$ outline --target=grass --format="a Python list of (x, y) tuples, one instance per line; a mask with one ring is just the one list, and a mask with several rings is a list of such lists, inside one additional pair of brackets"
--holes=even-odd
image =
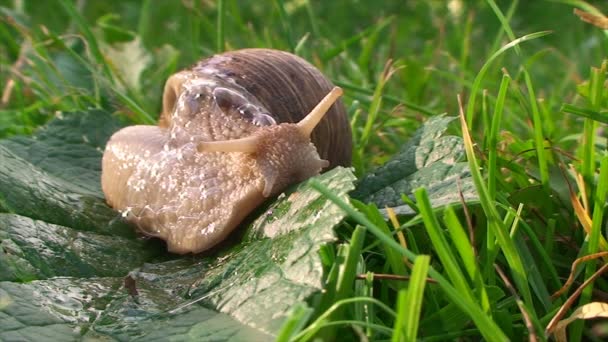
[[(572, 264), (579, 258), (606, 252), (608, 173), (608, 92), (606, 84), (608, 65), (608, 32), (583, 22), (572, 14), (573, 8), (608, 14), (605, 1), (536, 1), (362, 2), (270, 0), (251, 2), (231, 0), (154, 2), (155, 1), (0, 1), (0, 85), (0, 137), (31, 133), (60, 112), (96, 107), (112, 110), (127, 122), (152, 123), (159, 113), (162, 86), (168, 75), (212, 53), (247, 47), (268, 47), (292, 51), (310, 61), (343, 88), (353, 130), (355, 172), (360, 177), (391, 158), (426, 117), (445, 112), (461, 116), (461, 125), (452, 128), (464, 138), (467, 157), (480, 198), (480, 205), (432, 210), (425, 189), (416, 190), (416, 216), (392, 218), (393, 230), (372, 204), (342, 202), (319, 184), (314, 185), (350, 215), (337, 232), (343, 241), (321, 250), (326, 275), (325, 290), (319, 301), (294, 308), (277, 340), (311, 340), (316, 336), (330, 341), (338, 336), (375, 340), (506, 340), (547, 340), (555, 331), (555, 318), (564, 318), (586, 303), (608, 300), (608, 282), (597, 273), (607, 261), (600, 257), (585, 262), (574, 270), (574, 282), (567, 290), (552, 298), (570, 276)], [(606, 339), (605, 321), (576, 321), (567, 330), (570, 341)]]

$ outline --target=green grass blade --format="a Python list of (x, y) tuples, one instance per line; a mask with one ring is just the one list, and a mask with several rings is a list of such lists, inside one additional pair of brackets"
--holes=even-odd
[(286, 319), (277, 335), (276, 340), (278, 342), (286, 342), (291, 341), (294, 336), (302, 330), (310, 318), (314, 310), (306, 305), (302, 303), (298, 303), (291, 311), (290, 315)]
[(466, 234), (454, 210), (451, 206), (445, 207), (443, 219), (453, 242), (458, 252), (470, 279), (474, 281), (477, 290), (479, 294), (479, 301), (484, 311), (489, 313), (491, 308), (485, 285), (483, 281), (482, 273), (477, 264), (476, 258), (473, 247)]
[(592, 222), (592, 233), (589, 240), (590, 247), (589, 251), (593, 253), (593, 249), (597, 250), (599, 243), (599, 237), (601, 234), (602, 223), (604, 222), (605, 208), (608, 201), (608, 156), (604, 156), (600, 163), (600, 168), (598, 178), (599, 182), (598, 182), (595, 195)]
[[(352, 200), (354, 206), (365, 214), (376, 226), (382, 230), (385, 235), (392, 236), (392, 232), (381, 213), (374, 204), (366, 205), (362, 203), (357, 203), (357, 200)], [(394, 274), (399, 275), (407, 275), (408, 273), (401, 254), (384, 244), (381, 245), (391, 269), (390, 271)]]
[(547, 152), (545, 148), (545, 141), (543, 129), (543, 121), (539, 111), (531, 78), (527, 70), (523, 69), (525, 81), (529, 96), (529, 101), (531, 106), (533, 122), (535, 147), (537, 155), (541, 180), (544, 187), (550, 192), (549, 177), (549, 172)]
[(317, 20), (316, 15), (312, 6), (311, 0), (306, 0), (306, 8), (308, 17), (313, 34), (315, 38), (321, 37), (321, 33), (318, 24)]
[(354, 298), (349, 298), (335, 301), (332, 306), (321, 315), (313, 322), (299, 333), (291, 340), (300, 341), (306, 341), (310, 340), (325, 326), (330, 325), (326, 322), (332, 314), (338, 310), (342, 310), (344, 306), (351, 304), (360, 302), (374, 304), (390, 317), (394, 318), (396, 314), (392, 309), (382, 302), (374, 298), (364, 297), (358, 297)]
[(500, 177), (497, 165), (497, 160), (498, 152), (497, 148), (499, 131), (500, 123), (501, 125), (505, 101), (509, 85), (511, 79), (509, 75), (505, 74), (502, 79), (494, 111), (491, 122), (491, 128), (488, 135), (488, 163), (487, 167), (488, 171), (488, 193), (491, 200), (496, 200), (496, 180)]
[(305, 47), (309, 37), (310, 37), (309, 33), (307, 33), (299, 40), (298, 41), (294, 49), (294, 54), (298, 55), (302, 55), (302, 54), (305, 49)]
[(393, 330), (391, 342), (395, 342), (408, 341), (412, 341), (411, 339), (407, 339), (408, 334), (406, 330), (407, 329), (406, 322), (408, 322), (407, 314), (408, 304), (407, 288), (403, 288), (398, 291), (397, 300), (397, 308), (396, 317)]
[(474, 16), (470, 12), (468, 16), (464, 26), (464, 31), (461, 45), (462, 47), (461, 53), (459, 59), (460, 63), (461, 77), (465, 79), (465, 71), (468, 70), (468, 67), (470, 56), (472, 37), (473, 20)]
[[(599, 181), (594, 196), (594, 207), (592, 217), (591, 233), (588, 238), (587, 255), (599, 252), (600, 238), (602, 235), (602, 227), (607, 200), (608, 188), (608, 156), (604, 156), (600, 164), (600, 168), (598, 177)], [(590, 302), (594, 286), (591, 284), (583, 290), (579, 302), (580, 305)], [(595, 272), (597, 267), (596, 263), (591, 262), (586, 264), (585, 275), (585, 279), (590, 278)]]
[[(510, 82), (511, 79), (509, 75), (504, 74), (501, 82), (493, 116), (492, 118), (488, 141), (488, 161), (487, 165), (488, 175), (488, 194), (491, 201), (496, 201), (496, 183), (499, 178), (499, 169), (497, 165), (498, 152), (497, 148), (499, 131), (500, 123), (501, 125), (505, 100)], [(488, 223), (486, 234), (486, 245), (488, 266), (487, 267), (488, 272), (492, 271), (488, 265), (493, 264), (496, 253), (495, 236), (492, 229), (490, 227), (490, 220)]]
[[(473, 320), (484, 338), (489, 341), (504, 341), (508, 339), (503, 332), (490, 317), (486, 315), (476, 303), (463, 297), (443, 276), (432, 267), (430, 267), (428, 272), (431, 277), (436, 280), (448, 298)], [(327, 188), (314, 179), (310, 181), (311, 186), (329, 199), (343, 210), (352, 218), (359, 223), (364, 226), (377, 238), (405, 256), (411, 261), (415, 261), (416, 255), (410, 251), (404, 248), (390, 237), (383, 234), (381, 230), (377, 227), (363, 215), (334, 194)]]
[[(338, 281), (339, 275), (340, 263), (336, 261), (338, 253), (335, 252), (333, 248), (327, 248), (323, 249), (322, 247), (322, 252), (325, 252), (325, 258), (324, 264), (330, 264), (331, 266), (327, 273), (326, 278), (324, 282), (324, 292), (322, 297), (319, 303), (316, 307), (317, 314), (324, 312), (329, 309), (335, 300), (338, 289)], [(342, 245), (338, 247), (338, 252), (343, 247)]]
[[(596, 165), (595, 150), (597, 123), (590, 119), (586, 119), (584, 127), (582, 148), (583, 148), (581, 171), (581, 173), (587, 183), (592, 184)], [(605, 90), (606, 73), (608, 69), (608, 61), (605, 61), (600, 68), (592, 68), (588, 87), (589, 91), (589, 102), (592, 110), (597, 111), (601, 109), (603, 99), (603, 95)]]
[(423, 218), (425, 228), (431, 240), (433, 247), (439, 258), (443, 267), (452, 283), (462, 296), (466, 297), (467, 300), (474, 301), (474, 296), (468, 283), (460, 268), (456, 262), (457, 259), (453, 253), (445, 237), (442, 229), (433, 211), (426, 189), (420, 188), (415, 191), (416, 202)]
[[(488, 105), (488, 90), (484, 89), (482, 93), (482, 97), (481, 104), (482, 102), (481, 114), (481, 123), (484, 132), (490, 132), (491, 126), (491, 122)], [(484, 135), (482, 145), (483, 150), (487, 150), (489, 136)]]
[(581, 8), (582, 9), (587, 12), (597, 15), (602, 15), (603, 13), (598, 9), (592, 5), (587, 1), (581, 0), (547, 0), (550, 2), (561, 3)]
[(591, 119), (601, 123), (608, 124), (608, 110), (599, 111), (595, 111), (590, 109), (584, 108), (569, 104), (564, 104), (560, 111), (576, 115), (582, 117)]
[[(549, 273), (551, 285), (555, 288), (561, 287), (561, 285), (557, 271), (553, 262), (545, 247), (541, 242), (531, 226), (521, 217), (519, 221), (519, 226), (521, 227), (522, 233), (526, 235), (527, 244), (530, 244), (533, 251), (539, 255), (543, 264), (541, 267)], [(513, 208), (503, 206), (505, 210), (513, 213)], [(548, 224), (548, 229), (552, 229), (550, 225), (555, 225), (550, 222)], [(545, 278), (543, 282), (543, 286), (549, 281)], [(546, 236), (553, 236), (551, 233)], [(551, 238), (546, 240), (552, 240)]]
[(337, 299), (341, 299), (349, 297), (352, 293), (353, 285), (357, 271), (357, 265), (365, 237), (366, 229), (362, 226), (357, 226), (352, 235), (349, 245), (348, 252), (345, 256), (346, 258), (340, 268), (339, 276), (337, 286), (338, 291), (336, 295)]
[[(595, 202), (592, 220), (591, 232), (587, 237), (587, 243), (582, 246), (581, 250), (587, 255), (599, 252), (600, 241), (602, 237), (602, 229), (603, 217), (607, 199), (608, 189), (608, 156), (604, 156), (600, 164), (599, 181), (595, 194)], [(581, 341), (583, 337), (583, 321), (578, 321), (571, 324), (568, 330), (569, 336), (569, 341)], [(593, 282), (583, 289), (578, 302), (580, 306), (590, 302), (597, 282)], [(589, 279), (595, 272), (597, 268), (596, 263), (590, 262), (585, 265), (584, 274), (584, 279)]]
[[(371, 330), (375, 330), (385, 336), (390, 336), (393, 330), (383, 324), (370, 323), (354, 320), (335, 320), (337, 321), (323, 322), (322, 326), (323, 328), (332, 327), (337, 327), (335, 328), (344, 327), (351, 327), (355, 326)], [(313, 341), (324, 341), (324, 340), (315, 336)], [(311, 337), (307, 337), (300, 340), (307, 341), (311, 339)], [(334, 339), (338, 341), (341, 339), (340, 338)]]
[(524, 42), (545, 36), (551, 33), (550, 31), (542, 31), (522, 36), (512, 41), (502, 47), (491, 56), (484, 64), (475, 78), (471, 91), (466, 111), (467, 125), (470, 127), (472, 123), (475, 109), (475, 102), (477, 95), (481, 90), (481, 83), (492, 62), (506, 51)]
[(143, 0), (142, 5), (139, 11), (140, 15), (139, 14), (139, 19), (137, 27), (137, 34), (141, 37), (142, 41), (146, 42), (149, 28), (152, 20), (150, 11), (151, 5), (152, 0)]
[(123, 104), (135, 114), (136, 122), (148, 124), (152, 124), (157, 121), (151, 116), (135, 101), (126, 94), (111, 80), (106, 78), (80, 55), (72, 49), (66, 47), (66, 51), (90, 71), (96, 80), (99, 80), (101, 84), (114, 93)]
[[(527, 70), (524, 65), (523, 70), (526, 86), (528, 90), (530, 104), (533, 118), (535, 146), (539, 165), (539, 169), (542, 183), (545, 189), (549, 190), (549, 182), (548, 159), (544, 146), (545, 139), (543, 129), (543, 123), (538, 106), (531, 78)], [(516, 40), (513, 32), (507, 20), (493, 0), (487, 0), (488, 3), (501, 23), (501, 25), (509, 38), (514, 41)], [(517, 44), (514, 48), (517, 54), (521, 56), (521, 49)], [(470, 128), (471, 122), (467, 121)]]
[(424, 291), (427, 281), (427, 275), (430, 264), (430, 257), (425, 255), (419, 255), (414, 263), (412, 272), (407, 291), (403, 289), (399, 291), (398, 298), (397, 318), (395, 321), (395, 334), (392, 341), (396, 342), (401, 340), (399, 333), (403, 328), (406, 341), (415, 341), (418, 334), (418, 329), (420, 318)]
[(359, 42), (364, 39), (375, 31), (384, 29), (387, 26), (393, 21), (394, 17), (388, 17), (381, 20), (376, 24), (367, 28), (361, 32), (348, 38), (344, 40), (340, 43), (335, 44), (335, 47), (326, 51), (321, 57), (322, 61), (326, 62), (337, 56), (351, 46)]
[(101, 66), (105, 77), (112, 83), (114, 79), (113, 74), (109, 66), (106, 62), (101, 51), (96, 38), (91, 30), (89, 25), (75, 7), (73, 2), (68, 0), (60, 0), (61, 4), (70, 17), (76, 24), (78, 28), (82, 33), (97, 64)]
[(354, 149), (353, 154), (357, 156), (358, 159), (362, 159), (368, 143), (374, 131), (376, 122), (382, 107), (382, 95), (385, 85), (396, 70), (390, 61), (385, 66), (384, 70), (379, 77), (376, 87), (374, 91), (365, 124), (361, 133), (358, 143)]
[[(496, 16), (499, 20), (504, 31), (507, 35), (510, 40), (515, 40), (515, 36), (509, 24), (509, 18), (504, 16), (502, 12), (495, 2), (494, 0), (486, 0)], [(517, 6), (517, 1), (515, 1), (509, 9), (509, 11), (512, 15), (512, 10), (514, 10), (513, 6)], [(514, 48), (517, 54), (521, 54), (521, 50), (519, 46), (515, 46)]]
[[(372, 272), (367, 272), (365, 281), (360, 286), (361, 290), (360, 292), (362, 296), (366, 297), (373, 298), (374, 294), (374, 281)], [(363, 314), (363, 318), (361, 319), (368, 323), (372, 323), (375, 319), (376, 315), (376, 311), (374, 306), (367, 303), (359, 303), (360, 307)], [(367, 337), (372, 337), (372, 332), (370, 328), (366, 332)]]
[[(382, 96), (384, 100), (388, 103), (389, 102), (394, 105), (403, 105), (408, 108), (415, 111), (419, 112), (428, 116), (435, 115), (439, 113), (432, 110), (394, 96), (383, 94)], [(341, 87), (345, 90), (355, 92), (369, 96), (373, 95), (375, 93), (370, 90), (344, 81), (334, 80), (333, 83)]]
[(225, 49), (225, 0), (218, 0), (217, 5), (217, 12), (216, 35), (216, 52), (219, 53), (223, 52)]
[[(505, 26), (504, 23), (508, 23), (513, 16), (519, 4), (519, 0), (510, 1), (511, 3), (507, 11), (506, 16), (503, 16), (501, 11), (496, 11), (497, 5), (493, 2), (488, 3), (493, 10), (495, 14), (498, 12), (499, 20), (504, 29)], [(505, 30), (499, 30), (496, 36), (492, 45), (492, 49), (489, 51), (495, 51), (499, 48), (504, 36)], [(510, 26), (506, 25), (507, 29)]]
[(473, 148), (473, 144), (467, 127), (467, 123), (464, 114), (461, 109), (460, 117), (466, 156), (467, 157), (471, 174), (480, 198), (480, 203), (486, 215), (489, 222), (489, 227), (493, 232), (512, 272), (517, 288), (521, 293), (525, 303), (531, 313), (535, 315), (531, 294), (524, 266), (513, 241), (508, 234), (508, 230), (504, 223), (500, 218), (493, 201), (490, 198), (482, 176), (480, 170)]
[(283, 0), (275, 0), (275, 4), (278, 10), (280, 20), (282, 24), (284, 31), (284, 35), (289, 47), (291, 52), (295, 52), (296, 45), (293, 38), (291, 24), (285, 9), (285, 5)]
[[(338, 251), (335, 265), (337, 265), (337, 275), (335, 284), (331, 285), (336, 289), (324, 297), (325, 303), (332, 303), (352, 296), (353, 292), (355, 277), (357, 273), (357, 267), (365, 236), (365, 228), (361, 226), (357, 226), (354, 231), (351, 238), (350, 243), (341, 245)], [(337, 332), (335, 329), (325, 329), (320, 332), (320, 337), (324, 340), (334, 340)], [(344, 319), (344, 314), (342, 309), (336, 309), (331, 316), (332, 321)]]

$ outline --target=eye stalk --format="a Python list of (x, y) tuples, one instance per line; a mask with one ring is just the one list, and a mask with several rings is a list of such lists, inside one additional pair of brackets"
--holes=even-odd
[[(343, 93), (341, 87), (334, 87), (315, 107), (306, 117), (296, 124), (299, 132), (308, 139), (314, 129), (333, 105)], [(258, 145), (260, 141), (260, 137), (254, 135), (249, 137), (238, 139), (219, 141), (200, 142), (197, 146), (198, 152), (233, 152), (252, 153), (256, 152)]]
[(310, 137), (314, 129), (317, 125), (322, 119), (329, 110), (330, 108), (338, 99), (343, 93), (342, 89), (339, 87), (334, 87), (315, 107), (304, 119), (297, 123), (297, 125), (300, 130), (305, 137)]

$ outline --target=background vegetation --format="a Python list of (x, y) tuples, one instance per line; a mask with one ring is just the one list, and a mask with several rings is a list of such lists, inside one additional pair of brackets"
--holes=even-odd
[[(354, 134), (354, 173), (360, 178), (395, 156), (424, 120), (439, 114), (459, 115), (458, 94), (462, 99), (464, 125), (451, 125), (451, 133), (462, 136), (479, 199), (466, 207), (432, 210), (424, 191), (414, 192), (414, 215), (394, 217), (387, 224), (373, 204), (339, 202), (351, 217), (336, 229), (341, 242), (321, 249), (326, 275), (325, 289), (334, 296), (294, 310), (278, 338), (310, 339), (315, 333), (329, 340), (340, 334), (355, 339), (392, 340), (420, 338), (424, 340), (479, 339), (543, 340), (560, 329), (554, 325), (587, 303), (608, 302), (608, 282), (599, 275), (606, 269), (608, 227), (606, 197), (608, 190), (608, 97), (607, 82), (608, 30), (582, 21), (573, 12), (574, 7), (599, 16), (608, 12), (606, 1), (308, 1), (304, 0), (246, 1), (1, 1), (0, 6), (0, 83), (3, 87), (0, 108), (0, 137), (31, 134), (59, 113), (102, 107), (126, 122), (153, 123), (159, 112), (162, 87), (168, 75), (212, 53), (248, 47), (265, 47), (289, 50), (309, 60), (343, 88)], [(570, 340), (600, 340), (608, 336), (606, 321), (578, 322), (567, 327)], [(362, 276), (353, 286), (341, 286), (344, 272)], [(588, 306), (592, 317), (608, 315), (606, 307)], [(386, 279), (374, 274), (412, 277), (409, 282), (397, 277)]]

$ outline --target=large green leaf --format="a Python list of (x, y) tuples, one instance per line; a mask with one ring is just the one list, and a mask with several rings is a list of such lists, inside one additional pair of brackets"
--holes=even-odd
[[(333, 227), (344, 218), (343, 212), (304, 182), (282, 195), (273, 203), (255, 213), (256, 219), (243, 232), (232, 237), (232, 242), (206, 256), (168, 256), (159, 243), (137, 237), (119, 215), (106, 206), (100, 190), (100, 160), (105, 142), (120, 125), (104, 111), (69, 114), (55, 120), (31, 138), (14, 138), (0, 142), (0, 206), (10, 213), (0, 214), (0, 281), (0, 315), (0, 339), (31, 340), (74, 340), (84, 337), (124, 340), (140, 339), (155, 340), (177, 339), (266, 341), (273, 338), (293, 305), (308, 299), (322, 288), (322, 269), (318, 251), (320, 245), (334, 240)], [(316, 178), (344, 199), (353, 188), (354, 177), (349, 169), (338, 168)]]
[(439, 207), (460, 202), (460, 191), (467, 202), (479, 200), (467, 164), (464, 160), (464, 147), (462, 138), (444, 134), (449, 123), (456, 118), (442, 115), (430, 117), (415, 133), (412, 139), (390, 160), (385, 164), (367, 175), (358, 184), (356, 189), (351, 196), (362, 201), (375, 203), (379, 208), (391, 207), (399, 214), (411, 214), (415, 212), (402, 199), (403, 194), (413, 199), (413, 193), (415, 189), (422, 187), (426, 188), (433, 207)]
[(78, 231), (65, 227), (34, 220), (22, 216), (11, 214), (0, 214), (0, 280), (25, 281), (60, 276), (90, 277), (99, 276), (120, 276), (128, 273), (130, 269), (137, 267), (157, 253), (152, 248), (146, 248), (144, 241), (129, 239), (118, 236), (110, 236)]
[(11, 212), (80, 230), (87, 230), (105, 234), (128, 236), (134, 236), (133, 231), (124, 225), (117, 213), (105, 205), (100, 186), (101, 158), (105, 142), (113, 132), (121, 126), (106, 113), (99, 110), (54, 119), (48, 126), (41, 128), (33, 138), (25, 137), (17, 137), (0, 141), (0, 206)]

